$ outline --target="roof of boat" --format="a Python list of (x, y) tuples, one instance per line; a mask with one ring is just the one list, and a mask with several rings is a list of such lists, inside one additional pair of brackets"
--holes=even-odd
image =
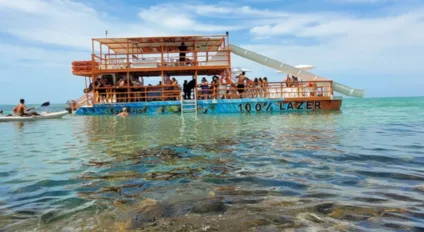
[(196, 44), (197, 51), (204, 51), (217, 50), (224, 43), (226, 36), (224, 35), (211, 35), (209, 36), (171, 36), (149, 37), (137, 37), (115, 38), (93, 38), (92, 40), (106, 46), (116, 53), (126, 53), (128, 49), (135, 47), (140, 51), (145, 52), (161, 52), (163, 46), (168, 51), (173, 50), (177, 50), (183, 41), (188, 48), (192, 47)]

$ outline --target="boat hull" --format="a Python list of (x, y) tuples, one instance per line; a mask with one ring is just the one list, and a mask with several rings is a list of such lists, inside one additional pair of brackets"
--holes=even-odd
[[(342, 99), (330, 99), (326, 100), (308, 99), (273, 99), (258, 98), (254, 99), (233, 99), (211, 100), (197, 100), (197, 113), (208, 114), (241, 113), (279, 112), (307, 111), (340, 110), (342, 103)], [(164, 114), (181, 113), (181, 103), (178, 101), (163, 101), (161, 102), (141, 102), (127, 103), (105, 104), (97, 104), (92, 107), (82, 107), (77, 110), (75, 114), (78, 115), (116, 115), (125, 107), (129, 110), (131, 115), (149, 115)]]
[(66, 115), (69, 114), (68, 111), (60, 111), (62, 112), (58, 112), (48, 113), (44, 115), (40, 116), (21, 117), (19, 116), (0, 117), (0, 122), (22, 121), (33, 121), (51, 119), (56, 119), (61, 118)]

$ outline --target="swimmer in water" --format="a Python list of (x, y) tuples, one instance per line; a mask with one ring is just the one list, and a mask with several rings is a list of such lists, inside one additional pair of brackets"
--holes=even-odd
[(129, 112), (128, 112), (127, 108), (124, 107), (123, 110), (124, 111), (120, 113), (116, 116), (125, 117), (129, 116)]

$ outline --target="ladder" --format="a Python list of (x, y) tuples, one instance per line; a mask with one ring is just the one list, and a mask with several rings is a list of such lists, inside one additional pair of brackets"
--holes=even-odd
[(182, 98), (184, 97), (181, 97), (181, 112), (182, 114), (187, 113), (197, 113), (197, 97), (195, 91), (194, 92), (194, 99), (189, 99), (191, 100), (185, 99)]

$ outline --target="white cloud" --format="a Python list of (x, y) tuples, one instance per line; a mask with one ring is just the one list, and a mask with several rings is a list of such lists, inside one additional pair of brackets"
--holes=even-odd
[(170, 30), (184, 32), (192, 31), (205, 32), (213, 32), (218, 31), (235, 30), (239, 28), (235, 26), (224, 26), (220, 25), (212, 24), (201, 23), (196, 20), (196, 14), (202, 14), (214, 12), (221, 12), (226, 13), (230, 12), (222, 8), (212, 6), (211, 8), (205, 7), (182, 6), (174, 4), (160, 4), (162, 5), (152, 6), (146, 9), (142, 9), (139, 14), (140, 18), (144, 20), (145, 23), (156, 27), (165, 30)]
[(109, 30), (109, 35), (114, 37), (137, 36), (148, 36), (171, 35), (182, 34), (195, 31), (202, 32), (210, 32), (230, 30), (238, 29), (236, 27), (211, 24), (199, 23), (192, 15), (193, 11), (182, 15), (183, 9), (177, 8), (173, 5), (165, 5), (155, 6), (145, 9), (141, 9), (140, 18), (135, 15), (133, 20), (129, 21), (124, 21), (103, 12), (98, 11), (86, 4), (74, 2), (70, 0), (51, 1), (33, 0), (22, 0), (18, 1), (0, 0), (0, 32), (26, 39), (46, 43), (79, 47), (91, 47), (90, 39), (94, 37), (103, 37), (105, 30)]
[(300, 41), (312, 38), (315, 42), (309, 45), (303, 45), (295, 40), (290, 44), (268, 44), (252, 46), (256, 50), (273, 55), (277, 59), (287, 58), (297, 62), (308, 62), (325, 70), (340, 70), (371, 73), (395, 73), (400, 74), (406, 72), (410, 73), (424, 71), (424, 67), (419, 64), (419, 54), (424, 52), (424, 33), (417, 28), (424, 28), (424, 8), (418, 8), (402, 14), (380, 17), (359, 18), (354, 16), (320, 15), (299, 15), (295, 14), (282, 22), (276, 18), (274, 22), (254, 27), (250, 30), (253, 35), (259, 37), (268, 35), (283, 39), (287, 36), (295, 37)]
[[(0, 64), (10, 66), (10, 70), (19, 69), (26, 63), (21, 61), (26, 59), (38, 64), (38, 70), (42, 67), (54, 67), (62, 69), (62, 75), (72, 78), (70, 71), (71, 60), (89, 59), (89, 51), (92, 37), (103, 37), (106, 29), (111, 37), (194, 34), (231, 31), (246, 28), (249, 35), (237, 40), (237, 32), (232, 32), (231, 42), (267, 56), (292, 64), (309, 64), (317, 66), (316, 73), (338, 81), (344, 80), (344, 75), (355, 75), (357, 79), (346, 81), (357, 87), (367, 88), (368, 79), (376, 75), (397, 75), (407, 81), (423, 72), (424, 68), (421, 64), (424, 47), (424, 33), (419, 29), (424, 27), (424, 7), (417, 7), (394, 13), (388, 10), (385, 15), (357, 16), (340, 12), (326, 12), (300, 13), (267, 9), (259, 9), (234, 3), (227, 3), (218, 5), (194, 4), (160, 4), (140, 9), (139, 14), (134, 14), (132, 19), (122, 20), (116, 11), (112, 16), (97, 10), (87, 4), (74, 2), (70, 0), (45, 1), (39, 0), (22, 0), (18, 1), (0, 0), (0, 31), (25, 40), (67, 46), (68, 50), (76, 47), (79, 51), (49, 50), (26, 45), (12, 46), (5, 43), (0, 44), (0, 51), (3, 55)], [(250, 75), (280, 78), (275, 71), (234, 56), (233, 65), (250, 68), (255, 72)], [(2, 76), (7, 71), (1, 71)]]
[(357, 4), (368, 4), (385, 3), (392, 1), (390, 0), (331, 0), (336, 3), (340, 3)]

